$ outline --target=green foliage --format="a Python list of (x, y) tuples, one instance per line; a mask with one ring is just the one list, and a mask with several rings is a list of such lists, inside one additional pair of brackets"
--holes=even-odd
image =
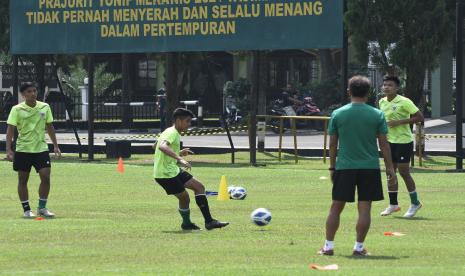
[(454, 29), (453, 24), (453, 15), (454, 9), (449, 0), (405, 0), (375, 1), (348, 0), (348, 11), (345, 18), (352, 42), (357, 51), (357, 57), (363, 63), (368, 64), (368, 57), (374, 63), (380, 66), (388, 73), (392, 69), (392, 65), (399, 67), (407, 76), (407, 95), (418, 102), (421, 95), (422, 84), (426, 70), (434, 69), (437, 65), (437, 61), (441, 48), (452, 41)]
[(246, 78), (241, 78), (235, 81), (229, 81), (225, 83), (224, 89), (224, 93), (226, 97), (231, 96), (236, 101), (236, 105), (241, 112), (242, 112), (243, 116), (247, 115), (250, 109), (250, 102), (249, 97), (251, 89), (251, 84)]
[(9, 52), (10, 41), (10, 37), (9, 26), (10, 26), (9, 19), (9, 2), (11, 1), (5, 0), (1, 1), (0, 2), (0, 52), (6, 53)]
[(344, 96), (340, 88), (340, 77), (338, 76), (330, 79), (320, 81), (316, 81), (310, 82), (305, 85), (295, 84), (295, 88), (303, 94), (303, 96), (312, 96), (313, 100), (323, 113), (327, 113), (327, 109), (332, 106), (341, 103), (343, 99), (342, 97)]
[[(84, 79), (88, 77), (88, 73), (83, 67), (79, 65), (75, 65), (70, 67), (69, 73), (65, 73), (61, 70), (59, 74), (61, 79), (63, 82), (63, 88), (66, 94), (71, 95), (80, 95), (79, 86), (84, 86)], [(95, 95), (99, 97), (104, 96), (104, 92), (108, 89), (111, 84), (118, 79), (121, 78), (121, 74), (113, 74), (105, 71), (107, 64), (103, 63), (95, 66), (94, 83)]]

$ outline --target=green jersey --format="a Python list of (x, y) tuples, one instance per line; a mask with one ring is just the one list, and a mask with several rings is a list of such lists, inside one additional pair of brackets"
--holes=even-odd
[(45, 134), (46, 124), (49, 124), (53, 122), (53, 118), (51, 110), (48, 104), (38, 101), (34, 107), (30, 107), (24, 102), (14, 106), (10, 112), (7, 122), (10, 125), (16, 126), (19, 134), (16, 144), (16, 151), (26, 153), (38, 153), (48, 151), (48, 146), (45, 140)]
[(336, 170), (355, 169), (379, 169), (379, 156), (377, 142), (378, 135), (388, 133), (386, 121), (382, 112), (366, 104), (358, 103), (350, 103), (336, 110), (332, 113), (331, 119), (329, 125), (329, 135), (338, 135), (339, 147), (337, 155)]
[[(410, 119), (410, 116), (418, 112), (419, 110), (411, 100), (407, 98), (400, 95), (397, 95), (392, 101), (388, 101), (387, 97), (383, 98), (379, 101), (379, 107), (384, 113), (387, 121), (400, 120)], [(389, 128), (388, 136), (388, 140), (390, 143), (403, 144), (407, 144), (413, 142), (413, 136), (409, 124), (404, 124), (393, 128)]]
[(157, 145), (155, 150), (154, 163), (154, 178), (160, 178), (164, 179), (168, 178), (172, 178), (178, 175), (180, 171), (180, 169), (177, 164), (177, 160), (173, 159), (173, 158), (160, 151), (159, 147), (162, 141), (168, 142), (169, 146), (175, 153), (179, 155), (180, 151), (180, 134), (174, 126), (169, 128), (168, 128), (162, 133), (158, 139)]

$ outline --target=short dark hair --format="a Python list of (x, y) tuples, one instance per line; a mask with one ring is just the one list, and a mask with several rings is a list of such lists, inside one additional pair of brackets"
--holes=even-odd
[(28, 89), (32, 87), (34, 88), (38, 88), (37, 87), (34, 83), (30, 82), (24, 82), (26, 83), (22, 83), (20, 87), (20, 92), (22, 93)]
[(386, 81), (393, 81), (399, 88), (400, 84), (400, 80), (398, 76), (392, 75), (387, 75), (383, 77), (383, 82)]
[(173, 118), (174, 120), (179, 119), (177, 118), (183, 119), (187, 117), (194, 118), (195, 116), (190, 110), (183, 108), (178, 108), (174, 110), (173, 114)]
[(358, 76), (353, 76), (349, 81), (349, 92), (350, 90), (352, 96), (362, 98), (366, 97), (369, 93), (371, 84), (369, 79), (365, 76), (357, 75)]

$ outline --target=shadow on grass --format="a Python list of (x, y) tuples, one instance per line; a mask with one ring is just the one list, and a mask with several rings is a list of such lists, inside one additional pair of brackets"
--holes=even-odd
[(190, 231), (180, 230), (176, 230), (174, 231), (161, 231), (162, 233), (167, 234), (198, 234), (202, 232), (203, 231), (197, 231), (199, 230), (195, 231), (194, 230)]
[(347, 255), (342, 257), (354, 260), (396, 260), (409, 258), (409, 256), (392, 256), (374, 255), (364, 257), (360, 256)]
[(410, 218), (400, 217), (396, 216), (398, 217), (392, 217), (395, 219), (403, 220), (410, 221), (408, 220), (417, 221), (432, 221), (436, 219), (434, 219), (423, 217), (414, 217)]

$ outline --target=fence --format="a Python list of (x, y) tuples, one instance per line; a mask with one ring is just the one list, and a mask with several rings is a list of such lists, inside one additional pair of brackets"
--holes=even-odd
[[(59, 97), (55, 96), (47, 99), (47, 103), (50, 105), (54, 119), (57, 121), (65, 121), (67, 117), (66, 114), (66, 101), (68, 101), (70, 108), (70, 112), (75, 121), (82, 121), (83, 118), (82, 113), (84, 104), (81, 102), (81, 98), (78, 96), (68, 97), (63, 100), (62, 96)], [(100, 121), (114, 121), (121, 120), (124, 106), (118, 106), (106, 105), (102, 102), (96, 102), (94, 108), (95, 120)], [(138, 106), (130, 106), (130, 111), (134, 120), (148, 120), (159, 119), (160, 115), (157, 107), (155, 103)], [(8, 103), (4, 97), (0, 97), (0, 120), (4, 122), (7, 118), (11, 107), (11, 103)]]

